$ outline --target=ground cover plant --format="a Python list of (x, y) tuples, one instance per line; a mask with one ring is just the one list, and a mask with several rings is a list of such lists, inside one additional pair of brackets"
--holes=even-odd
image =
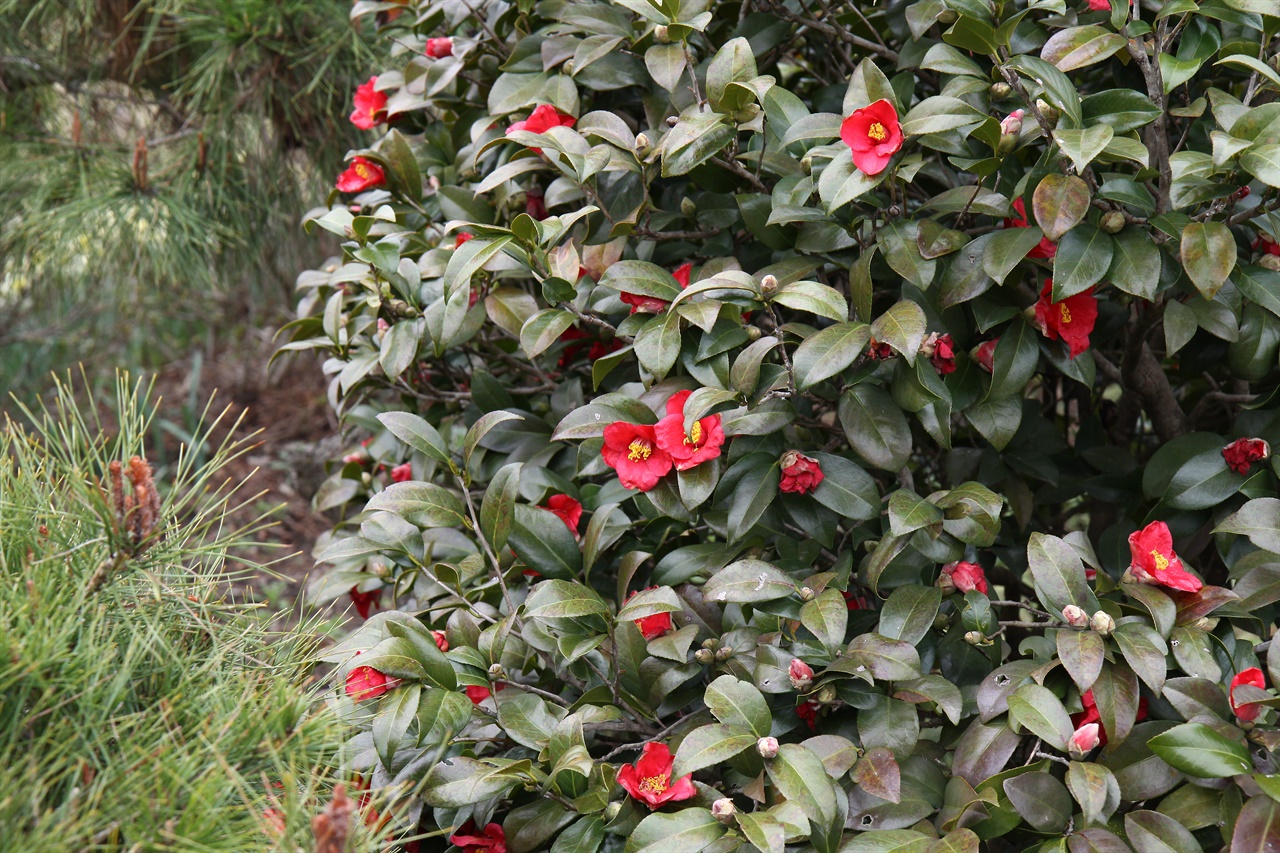
[[(213, 418), (201, 425), (194, 443), (172, 464), (152, 468), (144, 441), (156, 412), (143, 387), (121, 381), (115, 403), (118, 425), (104, 426), (69, 385), (60, 385), (50, 407), (0, 431), (0, 791), (0, 850), (24, 853), (133, 850), (270, 851), (314, 850), (312, 819), (331, 797), (343, 731), (332, 716), (317, 709), (311, 670), (316, 641), (312, 623), (272, 632), (253, 604), (229, 598), (227, 583), (262, 567), (228, 562), (228, 554), (253, 539), (255, 523), (244, 529), (226, 523), (227, 510), (250, 497), (220, 475), (228, 461), (250, 447), (244, 440), (207, 445)], [(348, 828), (349, 850), (377, 849), (380, 838), (357, 820)]]
[(352, 725), (350, 766), (399, 807), (393, 830), (471, 851), (1028, 851), (1265, 850), (1280, 844), (1276, 713), (1280, 650), (1270, 641), (1280, 597), (1280, 501), (1270, 445), (1280, 438), (1277, 371), (1280, 348), (1280, 90), (1273, 0), (1073, 0), (828, 3), (823, 0), (616, 0), (612, 2), (426, 0), (355, 3), (354, 17), (375, 17), (394, 61), (353, 82), (352, 122), (369, 133), (307, 225), (343, 238), (342, 254), (299, 277), (300, 307), (285, 350), (322, 352), (332, 404), (353, 431), (316, 502), (343, 515), (322, 550), (324, 596), (350, 598), (367, 621), (335, 647), (333, 707)]

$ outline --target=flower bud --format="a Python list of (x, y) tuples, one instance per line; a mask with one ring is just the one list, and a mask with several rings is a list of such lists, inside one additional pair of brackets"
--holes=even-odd
[(679, 124), (680, 120), (678, 116), (669, 116), (665, 121), (668, 127), (674, 127)]
[(818, 692), (815, 698), (818, 703), (822, 705), (834, 705), (838, 700), (838, 695), (835, 687), (831, 685), (826, 685)]
[(762, 336), (762, 332), (757, 326), (750, 325), (745, 327), (745, 328), (749, 341), (753, 342), (760, 339)]
[(1012, 93), (1012, 88), (1007, 82), (999, 81), (991, 85), (989, 91), (992, 98), (998, 100), (1002, 100), (1009, 97)]
[(711, 807), (711, 813), (719, 823), (728, 825), (734, 822), (736, 811), (736, 807), (733, 801), (726, 797), (715, 800)]
[(800, 161), (800, 166), (804, 174), (809, 175), (812, 173), (813, 162), (810, 154), (805, 154)]
[(562, 68), (565, 74), (572, 75), (575, 67), (574, 63), (572, 59), (568, 59), (563, 63)]
[(1259, 266), (1272, 271), (1280, 271), (1280, 256), (1266, 254), (1258, 262)]
[(733, 654), (733, 649), (728, 646), (723, 646), (715, 652), (714, 657), (717, 662), (723, 662), (729, 659)]
[(666, 44), (670, 43), (669, 27), (665, 25), (657, 25), (654, 29), (654, 35), (657, 42), (661, 44)]
[(814, 671), (809, 665), (797, 657), (790, 663), (788, 672), (789, 678), (794, 689), (801, 691), (807, 690), (812, 685), (814, 676)]
[(603, 814), (605, 821), (611, 821), (615, 819), (621, 811), (622, 805), (622, 801), (613, 801), (608, 804), (604, 810)]
[(637, 155), (642, 156), (648, 154), (651, 149), (651, 143), (646, 133), (641, 132), (636, 136), (634, 150)]
[(1100, 229), (1109, 234), (1117, 234), (1123, 229), (1126, 223), (1124, 212), (1113, 210), (1106, 213), (1100, 218)]
[(685, 197), (680, 204), (682, 214), (687, 217), (693, 218), (697, 212), (697, 208), (696, 204), (692, 199)]
[(1114, 619), (1104, 611), (1096, 611), (1090, 622), (1091, 627), (1095, 632), (1104, 637), (1108, 636), (1115, 630), (1115, 624)]
[(712, 650), (703, 648), (696, 651), (694, 656), (696, 661), (703, 665), (711, 665), (715, 660), (715, 654)]
[(383, 579), (390, 577), (391, 573), (390, 567), (388, 565), (381, 563), (375, 563), (372, 566), (371, 572), (378, 578)]
[(1067, 605), (1062, 612), (1063, 619), (1072, 627), (1077, 628), (1087, 628), (1090, 624), (1090, 620), (1088, 614), (1081, 608), (1075, 605)]
[(757, 751), (762, 758), (771, 759), (777, 756), (779, 749), (779, 743), (775, 737), (766, 736), (759, 739), (757, 743)]
[(814, 599), (815, 593), (812, 588), (806, 586), (799, 588), (798, 595), (803, 602), (808, 602)]
[(761, 291), (765, 294), (770, 294), (775, 293), (779, 285), (778, 279), (773, 274), (766, 274), (761, 280)]
[(970, 631), (965, 633), (964, 640), (969, 644), (975, 646), (981, 645), (985, 643), (986, 639), (983, 633), (979, 631)]
[(441, 183), (439, 177), (435, 175), (428, 176), (427, 184), (432, 191), (436, 191), (440, 189)]
[(441, 652), (447, 652), (449, 649), (449, 645), (445, 631), (437, 630), (433, 630), (431, 633), (435, 643)]
[(1011, 135), (1015, 136), (1021, 132), (1024, 110), (1018, 108), (1004, 118), (1000, 124), (1001, 135)]
[(720, 642), (717, 638), (710, 638), (703, 641), (701, 645), (702, 648), (714, 651), (719, 648)]
[(493, 663), (488, 669), (488, 675), (491, 680), (501, 680), (506, 678), (505, 670), (500, 663)]
[(1056, 127), (1060, 117), (1060, 111), (1043, 99), (1037, 99), (1036, 105), (1042, 115), (1051, 127)]
[(1084, 724), (1076, 729), (1071, 738), (1068, 745), (1068, 751), (1072, 758), (1079, 760), (1083, 759), (1085, 755), (1100, 744), (1100, 727), (1098, 722)]

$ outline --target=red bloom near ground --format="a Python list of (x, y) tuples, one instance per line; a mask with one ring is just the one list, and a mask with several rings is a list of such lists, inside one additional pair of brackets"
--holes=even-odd
[(813, 492), (824, 478), (819, 461), (796, 451), (792, 450), (784, 453), (781, 458), (781, 477), (779, 491), (803, 495)]
[(1242, 685), (1248, 685), (1264, 690), (1266, 686), (1264, 675), (1259, 668), (1248, 668), (1235, 675), (1230, 684), (1229, 699), (1230, 705), (1237, 718), (1243, 721), (1253, 721), (1258, 717), (1262, 709), (1261, 705), (1245, 703), (1237, 704), (1236, 689)]
[(697, 793), (689, 774), (672, 783), (671, 777), (673, 762), (673, 757), (666, 743), (650, 743), (644, 744), (641, 757), (632, 765), (624, 765), (617, 774), (617, 782), (634, 798), (655, 809), (668, 802), (692, 799)]
[(425, 46), (424, 53), (427, 57), (434, 58), (444, 58), (452, 55), (453, 51), (452, 38), (433, 38), (427, 39)]
[(359, 192), (384, 185), (386, 181), (383, 169), (375, 163), (363, 157), (358, 157), (353, 158), (349, 167), (339, 175), (335, 187), (342, 192)]
[(620, 422), (616, 422), (605, 427), (602, 455), (606, 463), (617, 471), (621, 484), (626, 488), (648, 491), (656, 486), (660, 478), (671, 470), (673, 463), (672, 457), (659, 447), (653, 426)]
[(449, 842), (458, 847), (465, 853), (506, 853), (505, 833), (501, 825), (494, 823), (487, 824), (482, 832), (478, 831), (474, 822), (469, 820), (459, 828), (457, 833), (449, 837)]
[[(557, 126), (573, 127), (576, 121), (574, 117), (561, 112), (556, 108), (548, 104), (544, 104), (537, 107), (527, 119), (516, 121), (507, 128), (507, 135), (517, 131), (525, 131), (530, 133), (541, 134)], [(541, 148), (531, 147), (534, 152), (541, 153)]]
[(885, 170), (892, 158), (902, 148), (903, 136), (896, 109), (888, 100), (881, 99), (864, 108), (856, 110), (841, 124), (841, 139), (850, 147), (855, 168), (868, 175), (876, 175)]
[(576, 538), (579, 536), (579, 526), (583, 511), (582, 504), (568, 495), (562, 494), (556, 494), (548, 497), (543, 508), (552, 512), (563, 521)]
[(993, 364), (994, 352), (1000, 338), (996, 338), (979, 344), (974, 350), (972, 356), (976, 363), (989, 373), (993, 373)]
[[(632, 306), (630, 313), (644, 312), (649, 313), (660, 313), (666, 310), (670, 303), (659, 298), (621, 292), (619, 299), (623, 302)], [(672, 274), (682, 290), (688, 287), (690, 281), (692, 262), (687, 262), (676, 269)]]
[(1229, 467), (1235, 472), (1242, 475), (1249, 474), (1253, 462), (1267, 459), (1270, 455), (1268, 443), (1264, 439), (1250, 438), (1240, 438), (1225, 446), (1222, 450), (1222, 454)]
[(377, 698), (389, 692), (401, 683), (401, 679), (388, 676), (380, 671), (370, 666), (360, 666), (354, 668), (348, 673), (345, 684), (345, 693), (355, 701)]
[(940, 375), (947, 375), (956, 371), (954, 342), (950, 334), (943, 334), (936, 340), (934, 350), (930, 358), (931, 364)]
[(1092, 288), (1058, 302), (1051, 302), (1052, 279), (1047, 279), (1035, 308), (1036, 323), (1042, 333), (1051, 340), (1061, 340), (1068, 345), (1071, 358), (1075, 358), (1089, 348), (1090, 342), (1089, 337), (1094, 328), (1098, 316), (1097, 301)]
[(356, 586), (351, 588), (349, 595), (357, 611), (362, 618), (368, 619), (372, 612), (376, 612), (382, 592), (381, 588), (366, 592), (360, 592)]
[[(647, 640), (652, 640), (672, 630), (673, 624), (670, 612), (663, 612), (633, 620), (643, 637)], [(637, 593), (633, 591), (627, 597), (627, 601)], [(657, 587), (649, 587), (645, 589), (654, 589)]]
[(354, 104), (355, 108), (350, 117), (351, 122), (358, 128), (367, 130), (385, 122), (385, 112), (388, 99), (385, 93), (374, 90), (378, 78), (374, 76), (357, 88), (354, 97)]
[(412, 479), (413, 475), (411, 464), (406, 462), (396, 466), (391, 471), (391, 478), (394, 483), (399, 483), (406, 482)]
[[(1012, 206), (1016, 215), (1012, 217), (1005, 218), (1003, 222), (1005, 228), (1024, 228), (1031, 227), (1025, 209), (1025, 201), (1020, 197), (1013, 201)], [(1046, 238), (1042, 238), (1039, 244), (1028, 253), (1027, 257), (1034, 259), (1052, 259), (1056, 253), (1056, 243)]]
[(988, 586), (983, 569), (977, 564), (966, 561), (960, 561), (943, 567), (943, 572), (949, 575), (957, 590), (964, 594), (975, 590), (984, 594), (988, 593)]
[(1132, 557), (1131, 572), (1140, 582), (1158, 585), (1193, 593), (1202, 589), (1203, 583), (1198, 578), (1186, 571), (1173, 549), (1171, 534), (1166, 522), (1156, 521), (1131, 534), (1128, 539)]
[[(471, 685), (464, 688), (464, 692), (474, 705), (479, 705), (486, 699), (492, 696), (493, 691), (488, 687), (476, 685)], [(494, 682), (494, 690), (500, 691), (505, 688), (505, 684), (501, 682)]]
[(668, 414), (654, 428), (656, 440), (659, 448), (671, 457), (677, 470), (683, 471), (720, 456), (725, 437), (721, 424), (721, 415), (715, 414), (697, 420), (686, 435), (684, 428), (684, 406), (692, 392), (685, 390), (673, 394), (666, 404)]

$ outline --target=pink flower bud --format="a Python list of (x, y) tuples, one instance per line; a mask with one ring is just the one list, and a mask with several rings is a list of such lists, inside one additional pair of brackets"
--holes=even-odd
[(760, 756), (766, 759), (771, 759), (777, 756), (779, 749), (779, 743), (777, 739), (773, 737), (767, 736), (759, 739), (757, 743), (757, 749)]
[(718, 822), (729, 824), (733, 822), (736, 811), (736, 807), (733, 801), (726, 797), (715, 800), (712, 804), (711, 809), (712, 814)]
[(812, 684), (814, 675), (814, 671), (809, 665), (799, 658), (795, 658), (790, 664), (788, 674), (794, 689), (801, 691), (808, 689)]
[(1075, 730), (1069, 742), (1069, 753), (1076, 758), (1082, 758), (1100, 744), (1099, 723), (1085, 723)]
[(1021, 109), (1017, 109), (1000, 122), (1000, 126), (1002, 135), (1015, 135), (1021, 132), (1022, 126), (1022, 118), (1025, 112)]
[(449, 648), (449, 644), (444, 631), (438, 630), (434, 630), (431, 632), (434, 641), (441, 652), (447, 652)]
[(1084, 628), (1089, 626), (1090, 622), (1088, 614), (1081, 608), (1075, 605), (1067, 605), (1062, 612), (1063, 619), (1071, 626), (1077, 628)]

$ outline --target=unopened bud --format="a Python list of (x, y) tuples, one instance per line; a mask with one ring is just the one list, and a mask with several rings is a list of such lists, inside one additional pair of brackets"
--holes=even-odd
[(1021, 132), (1024, 110), (1018, 108), (1004, 118), (1000, 124), (1001, 135), (1011, 135), (1015, 136)]
[(715, 654), (713, 650), (703, 648), (696, 651), (694, 656), (696, 661), (700, 664), (705, 665), (711, 665), (715, 660)]
[(789, 679), (794, 689), (798, 691), (805, 691), (812, 685), (814, 676), (814, 671), (809, 665), (799, 658), (791, 660), (788, 671)]
[(1007, 98), (1012, 94), (1012, 87), (1006, 82), (1001, 81), (992, 84), (989, 91), (992, 98), (999, 100)]
[(1273, 271), (1280, 271), (1280, 256), (1266, 254), (1257, 262), (1261, 267)]
[(733, 649), (728, 646), (723, 646), (716, 651), (714, 655), (716, 662), (722, 662), (728, 660), (733, 654)]
[(680, 204), (682, 214), (687, 217), (691, 218), (696, 215), (697, 209), (696, 203), (692, 199), (685, 197)]
[(757, 751), (762, 758), (771, 759), (777, 756), (779, 749), (779, 743), (777, 739), (773, 737), (767, 736), (759, 739), (757, 743)]
[(651, 151), (651, 143), (649, 138), (646, 133), (642, 132), (636, 136), (634, 149), (636, 154), (643, 157)]
[[(814, 599), (815, 593), (812, 588), (806, 586), (799, 588), (798, 595), (803, 602), (808, 602)], [(787, 467), (784, 463), (783, 467)]]
[(831, 685), (826, 685), (816, 694), (815, 699), (820, 705), (834, 705), (838, 699), (838, 695), (835, 687)]
[(1052, 127), (1056, 127), (1060, 116), (1060, 111), (1043, 99), (1037, 99), (1036, 104), (1037, 108), (1048, 124)]
[(760, 339), (762, 332), (758, 327), (752, 325), (750, 326), (746, 326), (745, 328), (749, 341), (753, 342)]
[(441, 186), (441, 181), (438, 176), (434, 175), (429, 176), (427, 181), (429, 188), (433, 191), (439, 190)]
[(670, 116), (665, 120), (666, 126), (674, 128), (678, 123), (679, 125), (680, 120), (678, 116)]
[(565, 74), (572, 75), (575, 67), (574, 63), (572, 59), (568, 59), (563, 63), (562, 68)]
[(608, 804), (604, 810), (603, 814), (605, 821), (611, 821), (615, 819), (621, 811), (622, 805), (622, 801), (613, 801)]
[(804, 174), (808, 175), (812, 174), (812, 170), (813, 164), (811, 155), (805, 154), (800, 161), (800, 166)]
[(1114, 619), (1104, 611), (1096, 611), (1090, 622), (1091, 627), (1095, 632), (1104, 637), (1108, 636), (1115, 630), (1115, 624)]
[(1113, 210), (1106, 213), (1100, 218), (1100, 229), (1109, 234), (1117, 234), (1123, 229), (1126, 223), (1124, 212)]
[(670, 43), (669, 27), (665, 25), (657, 25), (654, 29), (654, 36), (658, 43), (662, 44), (666, 44)]
[(1081, 608), (1075, 605), (1070, 604), (1063, 608), (1062, 615), (1064, 620), (1071, 626), (1077, 628), (1083, 628), (1088, 627), (1090, 623), (1090, 619), (1087, 613)]
[(501, 680), (507, 677), (503, 666), (499, 663), (495, 663), (490, 666), (488, 670), (488, 675), (491, 680)]
[(981, 645), (987, 641), (983, 633), (979, 631), (970, 631), (965, 633), (964, 640), (969, 644), (975, 646)]
[(378, 578), (383, 579), (390, 577), (391, 573), (390, 567), (384, 564), (378, 563), (373, 565), (372, 573)]
[(956, 588), (952, 574), (945, 572), (941, 572), (934, 585), (940, 589), (944, 597), (954, 592)]
[(770, 294), (775, 293), (779, 285), (778, 279), (773, 274), (766, 274), (761, 281), (761, 291), (765, 294)]
[(703, 641), (701, 645), (702, 648), (714, 651), (719, 648), (720, 642), (717, 638), (710, 638)]
[(719, 823), (728, 825), (734, 822), (736, 811), (735, 803), (728, 797), (715, 800), (711, 807), (711, 813)]

